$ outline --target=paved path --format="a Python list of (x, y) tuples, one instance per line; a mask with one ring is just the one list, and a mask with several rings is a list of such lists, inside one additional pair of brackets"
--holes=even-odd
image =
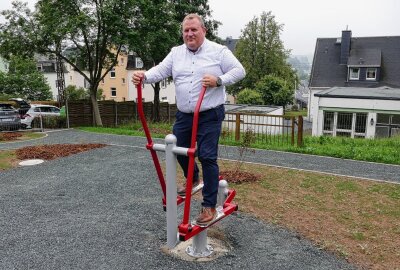
[[(245, 156), (245, 161), (275, 166), (328, 173), (341, 175), (396, 183), (400, 183), (400, 166), (343, 159), (317, 156), (266, 150), (255, 150), (255, 152)], [(62, 131), (50, 132), (47, 137), (40, 139), (15, 143), (0, 144), (0, 150), (18, 148), (29, 145), (34, 145), (64, 143), (103, 143), (118, 146), (122, 146), (145, 149), (146, 139), (141, 137), (123, 136), (117, 135), (101, 134), (85, 132), (72, 129)], [(237, 149), (234, 147), (220, 146), (220, 158), (232, 159), (237, 160), (239, 158)], [(163, 139), (156, 139), (156, 143), (164, 143)]]
[[(165, 214), (162, 210), (160, 190), (148, 151), (143, 147), (144, 142), (143, 138), (97, 134), (70, 130), (49, 133), (46, 138), (16, 143), (0, 144), (0, 149), (18, 148), (27, 145), (36, 145), (56, 143), (106, 143), (110, 146), (47, 162), (36, 166), (15, 168), (0, 173), (0, 269), (330, 269), (354, 269), (352, 266), (334, 256), (319, 249), (294, 233), (270, 224), (267, 224), (240, 212), (225, 219), (219, 224), (233, 248), (227, 255), (210, 262), (200, 263), (183, 261), (165, 254), (159, 249), (166, 243)], [(287, 159), (296, 161), (295, 157), (287, 156), (283, 153), (270, 151), (257, 151), (256, 156), (252, 156), (253, 160), (259, 162), (275, 162), (279, 165)], [(225, 157), (234, 158), (234, 149), (229, 148)], [(300, 156), (303, 166), (312, 161)], [(327, 164), (341, 160), (327, 159)]]

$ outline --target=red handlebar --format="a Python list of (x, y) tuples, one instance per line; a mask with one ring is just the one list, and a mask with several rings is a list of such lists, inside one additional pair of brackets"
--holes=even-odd
[[(195, 109), (194, 113), (192, 130), (191, 143), (188, 153), (189, 158), (188, 173), (186, 187), (186, 195), (184, 211), (183, 220), (182, 224), (188, 224), (189, 220), (190, 212), (191, 195), (194, 171), (195, 158), (196, 142), (197, 136), (198, 122), (200, 111), (201, 105), (207, 88), (203, 86), (200, 92), (198, 100)], [(143, 110), (142, 93), (142, 80), (140, 83), (136, 85), (138, 97), (138, 113), (146, 136), (148, 143), (146, 147), (151, 151), (152, 158), (156, 168), (159, 180), (164, 196), (163, 200), (165, 204), (166, 189), (164, 176), (161, 169), (156, 152), (152, 149), (153, 143)]]
[(186, 185), (186, 195), (184, 211), (183, 219), (182, 224), (189, 224), (190, 209), (192, 190), (193, 177), (194, 173), (195, 157), (196, 144), (198, 124), (199, 115), (202, 102), (207, 89), (204, 85), (200, 92), (198, 100), (195, 109), (193, 119), (192, 131), (191, 142), (191, 146), (188, 151), (189, 159), (188, 169), (188, 173)]
[(146, 136), (148, 144), (147, 143), (146, 148), (150, 150), (154, 164), (156, 168), (157, 173), (162, 190), (163, 194), (163, 203), (165, 206), (166, 200), (166, 188), (164, 176), (155, 150), (153, 150), (153, 143), (143, 110), (142, 91), (142, 79), (139, 84), (136, 85), (138, 97), (138, 103), (137, 107), (139, 116)]

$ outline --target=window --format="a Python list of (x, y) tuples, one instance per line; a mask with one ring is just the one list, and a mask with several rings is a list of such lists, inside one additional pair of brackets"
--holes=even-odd
[(115, 68), (112, 68), (110, 71), (110, 78), (115, 78), (116, 74), (115, 72)]
[(51, 107), (51, 112), (54, 113), (60, 113), (60, 109), (55, 107)]
[(125, 84), (125, 78), (122, 78), (122, 84)]
[(360, 70), (359, 68), (350, 68), (349, 75), (349, 79), (352, 80), (359, 80), (359, 76)]
[(367, 118), (367, 114), (365, 113), (357, 113), (356, 116), (355, 123), (355, 127), (354, 129), (356, 134), (361, 133), (365, 133), (366, 131)]
[(322, 131), (323, 135), (332, 136), (338, 136), (349, 137), (356, 138), (354, 137), (364, 138), (366, 134), (367, 117), (367, 113), (362, 113), (340, 112), (334, 112), (324, 111), (323, 120), (323, 129)]
[(116, 88), (112, 87), (111, 90), (111, 97), (116, 97), (117, 93)]
[(161, 97), (161, 101), (164, 102), (168, 102), (168, 98), (166, 97)]
[(124, 63), (124, 58), (122, 57), (120, 62), (122, 66)]
[(333, 133), (334, 127), (334, 112), (330, 112), (324, 111), (323, 131), (324, 134), (329, 134)]
[(143, 68), (144, 64), (141, 58), (137, 57), (135, 59), (135, 67), (138, 68)]
[(167, 86), (167, 79), (165, 79), (161, 81), (161, 88), (165, 89)]
[(40, 64), (37, 65), (37, 70), (40, 71), (42, 71), (42, 65)]
[(375, 137), (380, 138), (391, 137), (396, 136), (400, 134), (400, 115), (398, 114), (379, 114), (381, 113), (377, 114), (377, 122), (376, 126)]
[(366, 75), (366, 80), (376, 80), (376, 73), (377, 69), (375, 68), (367, 68)]

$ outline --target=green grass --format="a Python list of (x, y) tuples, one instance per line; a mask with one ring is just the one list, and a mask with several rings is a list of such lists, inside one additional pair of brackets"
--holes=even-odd
[[(92, 132), (112, 134), (120, 135), (137, 136), (145, 136), (145, 133), (140, 123), (132, 123), (132, 124), (116, 127), (118, 128), (106, 127), (79, 127), (80, 131), (81, 130)], [(155, 138), (165, 138), (166, 134), (172, 133), (172, 125), (168, 123), (149, 123), (148, 126), (150, 130), (151, 136)]]
[(12, 160), (14, 160), (16, 158), (15, 153), (15, 151), (11, 151), (12, 150), (8, 151), (0, 151), (0, 170), (5, 170), (11, 168), (12, 168)]
[[(361, 138), (355, 139), (340, 137), (329, 137), (325, 136), (317, 137), (306, 135), (303, 139), (303, 147), (293, 146), (288, 143), (282, 143), (282, 140), (271, 140), (267, 142), (261, 141), (256, 137), (256, 141), (249, 146), (252, 148), (283, 151), (332, 157), (382, 163), (391, 164), (400, 164), (400, 136), (392, 138), (380, 139), (363, 139)], [(115, 128), (89, 127), (84, 127), (79, 129), (95, 132), (137, 136), (145, 136), (140, 123), (136, 123), (132, 125)], [(149, 127), (151, 131), (151, 136), (155, 138), (164, 138), (172, 129), (172, 125), (167, 123), (158, 124), (150, 123)], [(232, 137), (219, 139), (221, 145), (241, 146), (241, 142), (236, 142)]]
[(304, 110), (292, 111), (285, 111), (284, 117), (285, 116), (289, 117), (294, 116), (300, 116), (300, 115), (304, 117), (307, 116), (307, 109), (302, 109)]

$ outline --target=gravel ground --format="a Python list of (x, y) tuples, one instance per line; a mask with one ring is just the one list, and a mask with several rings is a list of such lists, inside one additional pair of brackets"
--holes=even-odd
[[(160, 190), (148, 151), (143, 148), (144, 142), (143, 138), (95, 134), (71, 130), (50, 133), (46, 138), (17, 143), (0, 144), (0, 149), (18, 148), (27, 145), (35, 145), (57, 143), (106, 143), (110, 146), (50, 161), (31, 167), (22, 167), (0, 172), (0, 269), (355, 269), (352, 265), (314, 246), (294, 233), (273, 225), (267, 224), (240, 212), (225, 219), (218, 225), (224, 232), (233, 249), (227, 255), (210, 262), (187, 262), (165, 254), (160, 250), (166, 242), (166, 229), (165, 212), (162, 211)], [(283, 152), (257, 151), (256, 156), (251, 157), (258, 162), (288, 162)], [(332, 164), (332, 159), (327, 159), (326, 164)], [(305, 157), (301, 156), (302, 164), (306, 162)]]

